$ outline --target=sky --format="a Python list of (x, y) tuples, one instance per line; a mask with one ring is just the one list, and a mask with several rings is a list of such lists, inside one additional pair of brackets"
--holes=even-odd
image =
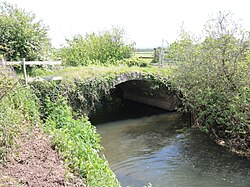
[(106, 29), (110, 29), (114, 26), (122, 27), (126, 32), (130, 40), (136, 43), (136, 48), (150, 48), (157, 47), (162, 45), (162, 41), (170, 43), (177, 39), (181, 26), (186, 30), (199, 35), (205, 23), (211, 16), (215, 15), (220, 11), (231, 11), (236, 19), (242, 19), (242, 23), (245, 29), (250, 30), (250, 1), (248, 0), (0, 0), (0, 2), (6, 1), (35, 14), (37, 18), (43, 20), (43, 23), (49, 26), (49, 34), (53, 47), (59, 47), (65, 45), (65, 38), (71, 39), (76, 34), (80, 34), (84, 35), (91, 32), (98, 32)]

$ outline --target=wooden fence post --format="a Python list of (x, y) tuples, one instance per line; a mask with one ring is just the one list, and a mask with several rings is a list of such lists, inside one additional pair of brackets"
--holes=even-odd
[(5, 60), (6, 59), (2, 58), (2, 63), (4, 67), (6, 65)]
[(22, 63), (23, 61), (23, 69), (24, 73), (25, 85), (29, 84), (28, 83), (27, 75), (25, 62), (25, 58), (24, 57)]
[[(6, 61), (3, 59), (2, 58), (2, 63), (5, 65), (10, 66), (15, 65), (19, 65), (23, 66), (23, 72), (25, 83), (25, 85), (29, 85), (27, 84), (31, 81), (38, 81), (55, 80), (62, 80), (62, 78), (61, 76), (57, 77), (52, 77), (36, 78), (28, 78), (27, 69), (26, 71), (26, 66), (31, 65), (46, 65), (44, 64), (52, 65), (56, 65), (61, 64), (61, 61), (25, 61), (25, 58), (23, 58), (22, 61)], [(1, 64), (1, 58), (0, 60), (0, 66)]]
[(159, 68), (162, 67), (163, 61), (163, 47), (161, 47), (159, 53), (159, 59), (158, 66)]

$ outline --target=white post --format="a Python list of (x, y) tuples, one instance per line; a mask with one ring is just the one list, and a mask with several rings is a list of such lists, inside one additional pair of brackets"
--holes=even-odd
[(6, 65), (5, 60), (6, 59), (2, 58), (2, 63), (4, 67)]
[(159, 56), (159, 67), (162, 67), (163, 63), (164, 54), (163, 53), (163, 46), (164, 40), (162, 40), (162, 45), (160, 49)]
[(27, 75), (26, 70), (25, 59), (24, 57), (22, 63), (23, 61), (23, 69), (24, 73), (25, 85), (29, 84), (28, 83)]
[(161, 49), (159, 49), (159, 57), (158, 66), (160, 69), (161, 56)]

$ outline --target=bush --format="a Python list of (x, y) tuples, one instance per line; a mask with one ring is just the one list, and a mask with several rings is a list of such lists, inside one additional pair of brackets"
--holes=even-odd
[(62, 59), (65, 64), (69, 66), (75, 66), (95, 64), (103, 64), (101, 65), (110, 64), (115, 64), (119, 60), (131, 57), (134, 51), (133, 43), (127, 43), (125, 36), (124, 30), (118, 28), (114, 28), (110, 31), (103, 31), (98, 34), (94, 33), (88, 34), (84, 37), (79, 35), (74, 36), (72, 40), (67, 40), (68, 46), (61, 49), (58, 56)]
[(188, 43), (188, 45), (175, 45), (175, 50), (178, 51), (178, 46), (182, 46), (179, 51), (182, 55), (176, 73), (175, 82), (184, 95), (185, 110), (192, 111), (195, 124), (207, 132), (211, 132), (218, 138), (232, 138), (239, 137), (243, 139), (250, 134), (250, 89), (249, 85), (250, 75), (250, 68), (247, 56), (250, 44), (249, 34), (243, 30), (239, 30), (240, 27), (233, 21), (230, 14), (225, 14), (219, 13), (218, 17), (209, 21), (204, 33), (206, 33), (205, 40), (199, 43), (193, 41)]
[(28, 123), (31, 121), (35, 123), (38, 121), (38, 112), (34, 97), (31, 93), (29, 89), (19, 85), (18, 80), (14, 79), (14, 73), (10, 69), (0, 65), (0, 162), (6, 159), (6, 158), (16, 144), (17, 138), (25, 125), (26, 121)]
[(129, 59), (125, 59), (118, 62), (118, 64), (124, 64), (130, 67), (133, 66), (143, 67), (147, 67), (149, 66), (149, 62), (148, 62), (145, 60), (138, 58), (127, 58)]
[(40, 107), (39, 106), (40, 111), (40, 115), (42, 119), (46, 116), (46, 98), (48, 97), (52, 100), (50, 101), (56, 102), (58, 98), (59, 95), (61, 95), (63, 91), (62, 92), (63, 85), (60, 84), (62, 83), (58, 83), (54, 81), (47, 81), (43, 82), (36, 81), (32, 82), (30, 87), (32, 91), (36, 96)]
[(48, 58), (50, 46), (50, 42), (47, 33), (47, 26), (43, 25), (41, 21), (35, 22), (35, 15), (27, 13), (23, 10), (4, 2), (5, 3), (0, 3), (0, 36), (1, 34), (0, 41), (0, 56), (2, 56), (8, 60), (13, 61), (18, 61), (24, 58), (28, 61), (33, 60), (43, 60)]
[(28, 75), (32, 77), (36, 77), (51, 76), (53, 73), (53, 71), (49, 69), (42, 67), (33, 67), (29, 69), (31, 70), (27, 72)]

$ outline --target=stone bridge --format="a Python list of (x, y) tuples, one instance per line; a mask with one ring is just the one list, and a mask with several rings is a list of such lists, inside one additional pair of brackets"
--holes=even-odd
[(155, 107), (156, 107), (170, 111), (174, 111), (181, 103), (179, 96), (178, 91), (173, 89), (170, 82), (166, 79), (157, 76), (152, 74), (137, 72), (127, 73), (121, 74), (116, 77), (113, 82), (112, 88), (110, 90), (111, 95), (115, 96), (141, 103)]

